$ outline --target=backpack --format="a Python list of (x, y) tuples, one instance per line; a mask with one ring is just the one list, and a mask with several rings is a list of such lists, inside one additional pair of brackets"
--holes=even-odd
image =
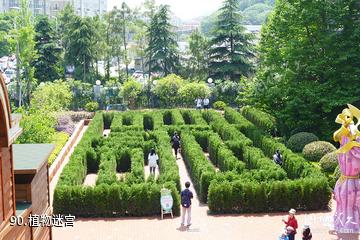
[(182, 191), (181, 196), (181, 205), (186, 208), (189, 208), (191, 204), (190, 194), (189, 190), (185, 189), (187, 190)]

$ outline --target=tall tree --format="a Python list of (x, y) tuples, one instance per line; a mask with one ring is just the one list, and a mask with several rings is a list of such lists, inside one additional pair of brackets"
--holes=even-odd
[[(60, 13), (59, 12), (57, 23), (58, 21), (58, 30), (57, 34), (60, 36), (60, 40), (64, 53), (64, 60), (63, 65), (64, 69), (68, 66), (72, 64), (73, 64), (70, 59), (68, 59), (69, 54), (68, 54), (70, 50), (69, 49), (71, 38), (70, 40), (68, 36), (71, 34), (71, 25), (76, 17), (73, 7), (69, 4), (68, 3)], [(65, 76), (65, 71), (64, 74)]]
[[(37, 55), (36, 56), (35, 42), (34, 40), (35, 36), (35, 32), (28, 0), (21, 0), (20, 5), (21, 6), (19, 11), (13, 13), (14, 15), (14, 29), (8, 32), (8, 39), (13, 53), (16, 53), (17, 61), (17, 101), (16, 105), (21, 107), (23, 98), (22, 87), (24, 81), (26, 84), (26, 88), (25, 99), (27, 104), (30, 105), (30, 98), (31, 88), (35, 85), (34, 72), (34, 68), (31, 63), (36, 59)], [(20, 68), (23, 72), (21, 74)]]
[(11, 48), (9, 43), (6, 37), (7, 37), (7, 33), (12, 29), (13, 29), (13, 17), (11, 13), (1, 13), (0, 16), (0, 57), (5, 56), (7, 56), (11, 54)]
[(170, 22), (169, 15), (169, 6), (165, 5), (161, 5), (158, 12), (154, 14), (151, 20), (147, 35), (148, 35), (149, 43), (146, 52), (148, 63), (150, 76), (152, 71), (164, 73), (166, 75), (173, 73), (177, 73), (179, 66), (178, 46), (175, 39), (175, 35), (173, 31), (173, 27)]
[(61, 65), (61, 54), (62, 50), (58, 44), (56, 40), (56, 34), (52, 26), (49, 21), (48, 17), (44, 16), (39, 16), (37, 20), (35, 27), (36, 34), (35, 39), (36, 43), (35, 48), (38, 54), (38, 58), (32, 63), (35, 68), (35, 78), (41, 82), (49, 81), (53, 81), (61, 78), (63, 72), (63, 68)]
[(245, 33), (245, 29), (241, 24), (241, 16), (239, 12), (239, 0), (225, 0), (219, 12), (218, 18), (213, 31), (213, 38), (211, 39), (210, 62), (211, 76), (216, 79), (228, 79), (234, 81), (240, 81), (240, 77), (249, 75), (252, 71), (252, 59), (254, 56), (253, 37), (250, 33)]
[(207, 38), (197, 29), (190, 35), (189, 40), (189, 53), (190, 57), (187, 64), (188, 66), (187, 68), (189, 73), (189, 77), (194, 78), (192, 79), (204, 80), (207, 78), (208, 74), (209, 46), (209, 42)]
[(69, 26), (69, 31), (66, 37), (66, 42), (68, 42), (68, 50), (66, 53), (66, 59), (75, 66), (75, 78), (82, 78), (84, 82), (93, 82), (94, 84), (94, 79), (91, 79), (91, 75), (93, 70), (92, 65), (96, 57), (96, 53), (94, 49), (96, 44), (96, 30), (93, 24), (92, 19), (88, 17), (82, 18), (75, 16)]
[(121, 24), (122, 22), (120, 9), (115, 8), (107, 14), (106, 19), (106, 43), (107, 47), (106, 60), (106, 78), (109, 79), (110, 73), (111, 61), (114, 57), (117, 61), (119, 77), (119, 82), (122, 81), (120, 71), (120, 65), (123, 55), (123, 48), (122, 50), (123, 42), (123, 28)]
[(260, 45), (260, 68), (258, 74), (253, 96), (256, 101), (277, 117), (285, 134), (290, 134), (291, 130), (304, 131), (311, 131), (320, 135), (330, 138), (332, 130), (336, 128), (334, 121), (337, 113), (348, 103), (360, 105), (360, 86), (359, 82), (360, 70), (360, 53), (359, 49), (360, 35), (360, 26), (359, 22), (360, 6), (356, 0), (331, 1), (324, 0), (316, 1), (302, 1), (298, 0), (292, 1), (280, 0), (276, 2), (274, 11), (267, 24), (263, 29)]
[(121, 6), (121, 12), (122, 28), (123, 46), (124, 47), (123, 54), (123, 60), (125, 64), (126, 70), (126, 77), (128, 78), (129, 71), (128, 66), (129, 64), (127, 44), (128, 40), (128, 34), (129, 26), (131, 19), (131, 10), (124, 1)]

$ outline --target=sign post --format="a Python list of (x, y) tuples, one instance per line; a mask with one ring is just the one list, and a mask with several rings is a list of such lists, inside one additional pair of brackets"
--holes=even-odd
[(173, 203), (173, 199), (171, 194), (171, 190), (164, 188), (162, 188), (161, 191), (161, 196), (160, 200), (161, 208), (161, 219), (163, 219), (163, 215), (166, 214), (171, 214), (172, 219), (173, 217), (172, 209)]

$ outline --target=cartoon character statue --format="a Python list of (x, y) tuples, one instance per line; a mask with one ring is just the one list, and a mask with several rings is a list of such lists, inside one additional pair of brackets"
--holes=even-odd
[[(337, 205), (334, 217), (334, 227), (336, 232), (341, 233), (360, 233), (360, 181), (359, 177), (360, 171), (360, 133), (357, 126), (360, 124), (360, 110), (348, 103), (348, 108), (344, 109), (336, 118), (336, 122), (342, 124), (341, 128), (334, 133), (334, 140), (340, 143), (340, 147), (337, 151), (338, 160), (341, 172), (341, 176), (338, 180), (335, 186), (334, 192)], [(354, 120), (356, 117), (357, 123), (355, 124)]]

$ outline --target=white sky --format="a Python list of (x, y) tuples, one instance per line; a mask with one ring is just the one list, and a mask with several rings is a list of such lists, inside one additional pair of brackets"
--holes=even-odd
[[(171, 11), (178, 17), (184, 20), (187, 20), (202, 16), (208, 15), (215, 11), (221, 6), (222, 0), (156, 0), (156, 5), (165, 4), (170, 5)], [(112, 9), (114, 5), (120, 6), (123, 1), (130, 7), (140, 6), (144, 1), (142, 0), (108, 0), (108, 10)]]

